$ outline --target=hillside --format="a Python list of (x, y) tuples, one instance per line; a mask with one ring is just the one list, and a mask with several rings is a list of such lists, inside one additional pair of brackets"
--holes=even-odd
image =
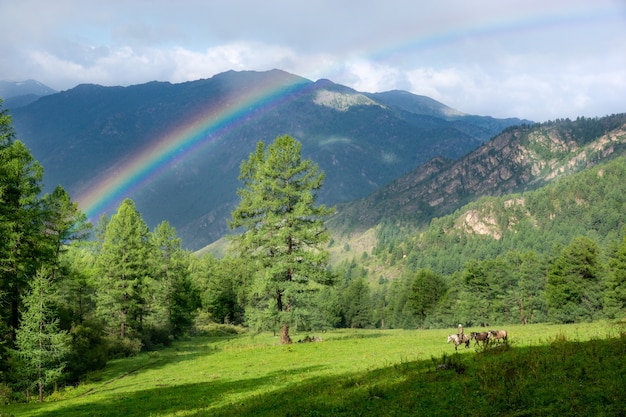
[[(586, 236), (595, 241), (606, 255), (610, 254), (617, 242), (621, 242), (626, 231), (626, 185), (623, 180), (626, 176), (626, 156), (620, 156), (614, 159), (558, 180), (536, 190), (493, 197), (483, 197), (462, 207), (448, 215), (433, 219), (427, 227), (413, 233), (398, 229), (398, 224), (386, 223), (364, 233), (336, 239), (336, 244), (330, 248), (335, 264), (352, 259), (360, 259), (359, 266), (366, 269), (371, 280), (376, 281), (381, 275), (393, 280), (401, 275), (408, 276), (419, 269), (428, 269), (447, 276), (460, 272), (471, 262), (495, 259), (510, 254), (534, 253), (543, 260), (556, 255), (560, 249), (579, 236)], [(370, 254), (367, 258), (362, 257), (363, 252)], [(358, 244), (365, 241), (367, 245)]]
[[(267, 143), (280, 135), (289, 134), (302, 143), (304, 157), (312, 158), (327, 175), (319, 201), (331, 205), (364, 197), (434, 157), (457, 159), (479, 146), (507, 127), (524, 122), (517, 119), (500, 120), (487, 117), (465, 115), (433, 100), (403, 92), (369, 95), (323, 79), (315, 82), (277, 70), (263, 72), (226, 72), (207, 79), (177, 84), (155, 82), (127, 87), (79, 86), (70, 90), (46, 96), (28, 105), (11, 109), (17, 137), (26, 143), (45, 170), (44, 183), (48, 191), (60, 183), (95, 222), (103, 211), (113, 213), (123, 197), (131, 197), (151, 228), (165, 219), (176, 228), (186, 247), (196, 249), (216, 240), (226, 232), (226, 221), (237, 201), (239, 165), (261, 140)], [(92, 192), (91, 200), (83, 197)]]
[(508, 128), (499, 135), (458, 160), (436, 158), (431, 160), (385, 187), (379, 188), (366, 198), (340, 206), (339, 213), (328, 223), (336, 234), (360, 233), (383, 222), (401, 224), (411, 229), (423, 228), (435, 217), (441, 217), (482, 196), (499, 196), (538, 188), (560, 177), (584, 170), (609, 159), (626, 154), (626, 113), (597, 119), (562, 120), (535, 125), (526, 125)]
[(579, 236), (586, 236), (592, 239), (608, 252), (616, 242), (622, 242), (626, 226), (626, 184), (623, 180), (626, 176), (626, 155), (566, 177), (536, 190), (494, 197), (484, 197), (466, 205), (449, 215), (434, 219), (426, 229), (403, 239), (379, 241), (376, 251), (377, 261), (384, 264), (397, 263), (398, 267), (413, 271), (423, 267), (445, 274), (452, 274), (460, 270), (468, 261), (475, 260), (494, 259), (508, 252), (523, 253), (532, 251), (544, 257), (550, 256)]

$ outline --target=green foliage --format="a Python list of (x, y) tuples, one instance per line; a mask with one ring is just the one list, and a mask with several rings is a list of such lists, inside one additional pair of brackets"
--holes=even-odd
[(13, 339), (19, 324), (19, 311), (23, 293), (28, 290), (28, 279), (35, 274), (38, 267), (46, 259), (46, 254), (41, 250), (46, 241), (45, 231), (39, 196), (43, 174), (43, 169), (34, 159), (23, 143), (13, 139), (14, 134), (10, 124), (10, 117), (3, 111), (0, 115), (0, 184), (0, 252), (0, 293), (4, 294), (0, 302), (2, 307), (4, 324), (11, 334), (7, 337)]
[(11, 119), (5, 109), (0, 114), (0, 237), (0, 332), (0, 374), (2, 380), (12, 383), (16, 389), (30, 389), (34, 384), (40, 386), (40, 399), (45, 385), (61, 380), (62, 358), (66, 353), (65, 328), (59, 319), (66, 314), (65, 295), (58, 290), (64, 289), (71, 272), (64, 260), (65, 251), (72, 243), (84, 238), (90, 226), (83, 215), (61, 187), (57, 187), (52, 193), (41, 196), (43, 169), (23, 143), (16, 139), (11, 124)]
[(614, 256), (610, 260), (611, 271), (604, 303), (605, 313), (610, 319), (622, 319), (626, 318), (626, 236)]
[(603, 281), (600, 260), (599, 247), (595, 242), (586, 237), (577, 237), (568, 246), (564, 248), (551, 266), (548, 277), (547, 294), (547, 299), (552, 319), (560, 323), (574, 322), (582, 320), (593, 320), (602, 310)]
[(227, 257), (221, 260), (216, 259), (210, 254), (206, 254), (198, 258), (192, 259), (192, 277), (194, 285), (194, 290), (199, 296), (201, 310), (207, 313), (213, 322), (240, 325), (244, 323), (244, 309), (246, 304), (247, 278), (254, 273), (246, 262), (234, 257)]
[(72, 383), (79, 382), (87, 373), (101, 369), (105, 366), (109, 357), (109, 349), (107, 341), (102, 335), (102, 326), (95, 322), (84, 322), (78, 325), (73, 326), (69, 334), (71, 338), (70, 345), (71, 348), (67, 358), (67, 382)]
[(241, 200), (239, 205), (232, 213), (232, 220), (228, 223), (231, 229), (243, 229), (243, 233), (233, 237), (234, 248), (241, 257), (249, 261), (256, 270), (252, 287), (254, 309), (270, 309), (270, 314), (255, 314), (255, 322), (266, 326), (276, 322), (286, 332), (290, 324), (306, 320), (306, 306), (311, 300), (310, 293), (319, 289), (319, 285), (332, 283), (332, 277), (328, 269), (328, 254), (322, 247), (330, 240), (322, 218), (332, 213), (332, 209), (316, 205), (316, 193), (322, 187), (324, 176), (312, 161), (301, 159), (301, 144), (288, 136), (281, 136), (266, 148), (260, 141), (257, 148), (241, 166), (240, 179), (245, 186), (238, 191)]
[(24, 309), (16, 335), (14, 355), (16, 362), (15, 373), (21, 387), (28, 391), (32, 388), (39, 388), (39, 402), (43, 401), (44, 388), (60, 380), (66, 364), (65, 360), (69, 350), (69, 341), (66, 333), (60, 330), (53, 306), (55, 298), (55, 285), (51, 278), (51, 272), (44, 268), (39, 270), (31, 283), (32, 288), (23, 298)]
[(75, 324), (81, 324), (86, 320), (92, 318), (95, 307), (95, 293), (94, 278), (97, 274), (95, 266), (96, 254), (92, 251), (90, 242), (75, 243), (77, 244), (68, 245), (65, 251), (61, 253), (59, 262), (64, 274), (59, 281), (59, 290), (60, 296), (59, 303), (60, 317), (63, 328), (69, 329)]
[(415, 308), (412, 307), (409, 301), (409, 297), (411, 293), (412, 280), (408, 276), (399, 278), (391, 282), (391, 285), (385, 298), (387, 301), (387, 307), (385, 313), (385, 323), (388, 328), (417, 328), (420, 324), (419, 317), (417, 316)]
[(372, 303), (369, 286), (365, 280), (361, 278), (357, 278), (351, 280), (348, 284), (346, 289), (343, 293), (341, 301), (344, 319), (347, 327), (354, 328), (367, 328), (372, 326)]
[(420, 321), (420, 328), (423, 328), (426, 315), (435, 309), (437, 304), (447, 291), (447, 287), (443, 277), (429, 270), (419, 270), (415, 275), (411, 284), (408, 300), (409, 306), (413, 308)]
[[(626, 227), (626, 158), (619, 157), (606, 163), (565, 178), (535, 191), (498, 197), (482, 198), (445, 217), (435, 218), (427, 229), (403, 238), (398, 229), (389, 225), (380, 229), (380, 240), (367, 264), (368, 270), (376, 270), (384, 266), (403, 269), (405, 274), (414, 273), (421, 269), (428, 269), (443, 276), (450, 291), (443, 300), (447, 308), (441, 306), (425, 318), (437, 327), (460, 322), (467, 323), (518, 322), (527, 323), (557, 320), (554, 307), (548, 317), (548, 299), (546, 291), (549, 271), (556, 264), (562, 249), (583, 235), (595, 243), (597, 278), (589, 295), (583, 300), (569, 304), (573, 308), (580, 310), (578, 314), (565, 314), (578, 320), (602, 317), (603, 312), (616, 318), (621, 310), (619, 290), (618, 263), (609, 264), (608, 257), (615, 258)], [(399, 323), (392, 319), (398, 312), (397, 305), (403, 305), (403, 293), (398, 291), (400, 298), (396, 301), (394, 291), (387, 295), (390, 307), (387, 323)], [(464, 276), (460, 283), (455, 283), (453, 276), (460, 273)], [(456, 321), (450, 317), (452, 310), (456, 316)], [(492, 225), (481, 230), (480, 225)], [(407, 313), (406, 320), (412, 317)]]
[(149, 282), (149, 302), (147, 323), (152, 326), (154, 335), (159, 333), (156, 329), (166, 330), (175, 337), (185, 332), (191, 326), (194, 312), (199, 304), (192, 287), (189, 270), (190, 260), (190, 254), (182, 249), (181, 241), (176, 234), (176, 230), (164, 221), (158, 225), (150, 235), (150, 247), (153, 252), (154, 271)]
[(142, 322), (147, 310), (147, 280), (150, 274), (148, 239), (148, 228), (131, 199), (125, 199), (107, 225), (102, 248), (97, 260), (97, 266), (98, 274), (96, 278), (97, 298), (96, 302), (98, 315), (105, 325), (105, 330), (112, 335), (117, 335), (120, 339), (141, 337)]
[(311, 309), (311, 322), (310, 327), (314, 330), (327, 330), (341, 327), (342, 321), (342, 312), (344, 304), (342, 303), (340, 295), (336, 288), (325, 286), (316, 294), (314, 302), (312, 303), (315, 307)]
[(83, 241), (87, 238), (91, 230), (91, 225), (87, 220), (86, 215), (78, 209), (78, 204), (71, 201), (69, 194), (60, 186), (57, 186), (51, 194), (44, 195), (42, 202), (42, 206), (44, 217), (44, 226), (46, 231), (45, 235), (49, 243), (50, 258), (57, 262), (62, 252), (66, 250), (69, 243)]

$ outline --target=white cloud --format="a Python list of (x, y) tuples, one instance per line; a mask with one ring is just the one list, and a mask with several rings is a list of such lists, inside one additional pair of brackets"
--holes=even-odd
[(460, 0), (425, 3), (403, 0), (378, 1), (364, 0), (358, 4), (325, 0), (306, 4), (286, 0), (211, 2), (196, 0), (81, 1), (77, 0), (0, 2), (0, 23), (4, 30), (0, 42), (0, 79), (36, 79), (58, 89), (68, 89), (79, 83), (126, 85), (158, 80), (176, 82), (205, 78), (226, 70), (263, 70), (279, 68), (313, 80), (327, 78), (365, 92), (404, 89), (431, 97), (464, 112), (502, 117), (516, 116), (538, 120), (561, 117), (591, 116), (625, 111), (623, 99), (626, 94), (626, 54), (622, 53), (626, 35), (626, 4), (621, 0), (597, 0), (513, 1), (504, 5), (498, 0), (470, 3)]

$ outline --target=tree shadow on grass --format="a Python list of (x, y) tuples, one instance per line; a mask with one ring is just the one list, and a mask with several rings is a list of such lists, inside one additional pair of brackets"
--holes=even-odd
[(189, 415), (194, 417), (263, 416), (462, 416), (466, 417), (492, 415), (522, 416), (585, 415), (626, 416), (626, 363), (623, 359), (626, 354), (624, 338), (579, 342), (557, 341), (545, 346), (512, 347), (487, 351), (474, 355), (453, 355), (462, 366), (438, 367), (438, 358), (405, 362), (374, 370), (324, 377), (316, 377), (279, 389), (248, 397), (239, 404), (198, 411)]
[[(228, 341), (238, 336), (224, 336), (226, 337), (216, 339), (214, 337), (210, 339), (197, 338), (186, 342), (182, 341), (178, 342), (174, 347), (159, 351), (145, 353), (135, 358), (128, 358), (122, 359), (120, 363), (126, 366), (117, 366), (111, 362), (106, 370), (101, 373), (97, 372), (93, 373), (90, 379), (92, 381), (107, 381), (102, 384), (78, 396), (81, 397), (107, 391), (107, 386), (112, 383), (120, 380), (141, 371), (153, 370), (157, 370), (165, 366), (169, 367), (186, 361), (202, 359), (221, 351), (214, 343), (219, 342)], [(119, 389), (119, 385), (116, 385), (115, 390)]]
[[(44, 414), (48, 417), (89, 416), (123, 417), (138, 416), (151, 416), (170, 415), (183, 412), (189, 413), (183, 415), (210, 415), (209, 410), (226, 396), (236, 398), (240, 396), (247, 398), (256, 391), (263, 390), (280, 382), (281, 377), (287, 374), (292, 377), (298, 374), (306, 374), (320, 368), (316, 366), (292, 370), (286, 370), (284, 374), (279, 371), (271, 373), (263, 377), (237, 380), (218, 380), (188, 384), (168, 386), (164, 384), (155, 384), (155, 388), (121, 394), (115, 398), (96, 398), (92, 401), (87, 394), (84, 398), (84, 403), (77, 404), (68, 401), (66, 405), (59, 403), (57, 409), (48, 411)], [(237, 404), (230, 403), (224, 408), (229, 409)]]

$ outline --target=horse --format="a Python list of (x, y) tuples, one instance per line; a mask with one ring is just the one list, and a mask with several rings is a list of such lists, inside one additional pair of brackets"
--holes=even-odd
[(455, 346), (455, 350), (457, 350), (459, 344), (464, 343), (465, 343), (466, 348), (469, 348), (470, 343), (470, 339), (467, 335), (463, 334), (461, 339), (458, 334), (452, 334), (448, 336), (447, 343), (451, 341), (453, 341)]
[(479, 341), (482, 341), (484, 345), (489, 343), (489, 341), (491, 334), (490, 332), (471, 332), (471, 334), (470, 339), (474, 339), (475, 341), (475, 346), (477, 345)]
[(507, 339), (508, 335), (506, 330), (491, 330), (489, 331), (490, 335), (490, 339), (492, 339), (495, 341), (497, 340), (499, 343), (503, 341), (507, 343)]

